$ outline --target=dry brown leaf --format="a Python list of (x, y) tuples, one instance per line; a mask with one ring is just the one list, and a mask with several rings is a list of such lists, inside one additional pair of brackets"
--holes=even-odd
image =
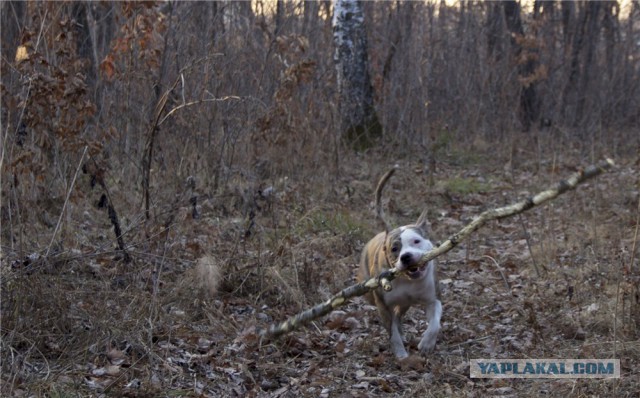
[(398, 361), (400, 366), (403, 371), (411, 370), (415, 370), (419, 371), (424, 370), (426, 362), (425, 358), (422, 355), (412, 354), (407, 357)]

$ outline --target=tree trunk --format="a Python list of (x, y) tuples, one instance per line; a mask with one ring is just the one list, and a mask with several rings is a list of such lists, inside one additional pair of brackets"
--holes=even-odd
[(303, 5), (304, 5), (303, 14), (303, 29), (302, 27), (303, 34), (307, 35), (311, 39), (310, 35), (315, 33), (315, 30), (317, 27), (318, 14), (319, 6), (318, 2), (314, 1), (305, 1)]
[(595, 68), (593, 62), (595, 51), (599, 38), (599, 14), (601, 6), (601, 2), (590, 2), (586, 4), (585, 19), (585, 25), (586, 29), (584, 30), (585, 38), (584, 42), (586, 46), (582, 70), (582, 81), (579, 89), (577, 106), (576, 111), (576, 118), (574, 122), (574, 127), (581, 125), (585, 116), (588, 104), (586, 100), (591, 82), (592, 72)]
[(21, 33), (25, 25), (25, 20), (27, 8), (27, 3), (20, 1), (9, 1), (0, 3), (0, 17), (2, 25), (2, 34), (1, 47), (3, 58), (10, 60), (14, 59), (16, 52), (21, 40)]
[(512, 56), (518, 64), (518, 75), (524, 83), (520, 95), (520, 101), (519, 118), (524, 131), (528, 131), (533, 123), (537, 120), (539, 112), (539, 106), (536, 91), (535, 82), (528, 79), (535, 72), (536, 66), (536, 58), (525, 53), (525, 57), (521, 57), (523, 51), (532, 51), (523, 49), (522, 45), (518, 42), (517, 37), (524, 37), (524, 31), (521, 20), (519, 3), (515, 1), (506, 1), (502, 3), (504, 10), (506, 22), (511, 38)]
[(207, 35), (210, 39), (210, 44), (213, 49), (218, 49), (219, 42), (225, 35), (225, 31), (223, 10), (223, 6), (217, 1), (205, 2), (206, 10), (208, 16), (206, 26)]
[(487, 4), (488, 9), (487, 14), (487, 45), (488, 53), (490, 58), (498, 59), (502, 58), (503, 54), (501, 35), (504, 30), (503, 25), (502, 11), (499, 2), (495, 2)]
[(316, 52), (318, 47), (317, 45), (318, 41), (322, 42), (322, 39), (320, 31), (322, 30), (321, 24), (319, 22), (320, 19), (318, 14), (319, 12), (320, 4), (316, 1), (305, 1), (304, 3), (303, 20), (302, 33), (309, 41), (310, 52)]
[(575, 6), (574, 2), (568, 1), (560, 1), (562, 17), (563, 38), (563, 42), (565, 51), (569, 48), (571, 44), (571, 40), (573, 36), (572, 31), (572, 26), (574, 22)]
[(285, 8), (283, 0), (277, 0), (276, 7), (275, 27), (274, 32), (274, 37), (278, 36), (282, 29), (283, 22), (284, 20)]
[(333, 28), (333, 35), (335, 48), (334, 59), (337, 71), (337, 79), (342, 136), (350, 146), (357, 150), (365, 149), (371, 146), (376, 138), (382, 136), (382, 129), (373, 105), (373, 90), (368, 69), (367, 39), (365, 30), (364, 15), (361, 3), (355, 0), (336, 0), (334, 5)]
[(606, 41), (605, 50), (605, 58), (607, 77), (610, 82), (613, 78), (614, 74), (614, 66), (615, 64), (614, 59), (617, 57), (616, 48), (620, 35), (620, 27), (618, 17), (619, 19), (620, 5), (616, 2), (607, 2), (603, 4), (603, 20), (602, 22), (604, 30), (604, 36)]
[(563, 26), (565, 42), (565, 59), (570, 54), (569, 66), (567, 82), (564, 88), (562, 96), (562, 116), (573, 125), (576, 119), (575, 115), (576, 91), (580, 73), (580, 53), (583, 46), (583, 42), (586, 19), (586, 14), (583, 6), (580, 10), (580, 15), (576, 18), (573, 14), (575, 13), (573, 3), (569, 2), (561, 2), (563, 13)]

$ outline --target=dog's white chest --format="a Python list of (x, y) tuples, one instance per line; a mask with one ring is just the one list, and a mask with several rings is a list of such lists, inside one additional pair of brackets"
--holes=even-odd
[(433, 275), (433, 269), (434, 265), (430, 263), (427, 274), (424, 278), (417, 280), (412, 280), (401, 277), (392, 281), (392, 290), (384, 293), (384, 303), (390, 307), (398, 307), (405, 309), (413, 305), (420, 304), (427, 304), (434, 301), (436, 297), (435, 283)]

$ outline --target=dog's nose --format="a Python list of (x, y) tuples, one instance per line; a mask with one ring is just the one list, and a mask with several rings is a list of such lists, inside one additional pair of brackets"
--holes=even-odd
[(411, 263), (412, 261), (412, 257), (411, 253), (405, 253), (401, 255), (400, 260), (402, 264), (406, 264), (407, 265)]

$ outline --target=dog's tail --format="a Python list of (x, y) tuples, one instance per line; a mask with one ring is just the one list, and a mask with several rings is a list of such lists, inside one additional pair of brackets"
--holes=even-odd
[(379, 220), (382, 224), (384, 226), (385, 232), (389, 232), (391, 229), (389, 222), (385, 219), (384, 212), (382, 206), (382, 191), (387, 182), (393, 174), (397, 168), (394, 167), (382, 176), (377, 186), (375, 193), (375, 198), (376, 214)]

